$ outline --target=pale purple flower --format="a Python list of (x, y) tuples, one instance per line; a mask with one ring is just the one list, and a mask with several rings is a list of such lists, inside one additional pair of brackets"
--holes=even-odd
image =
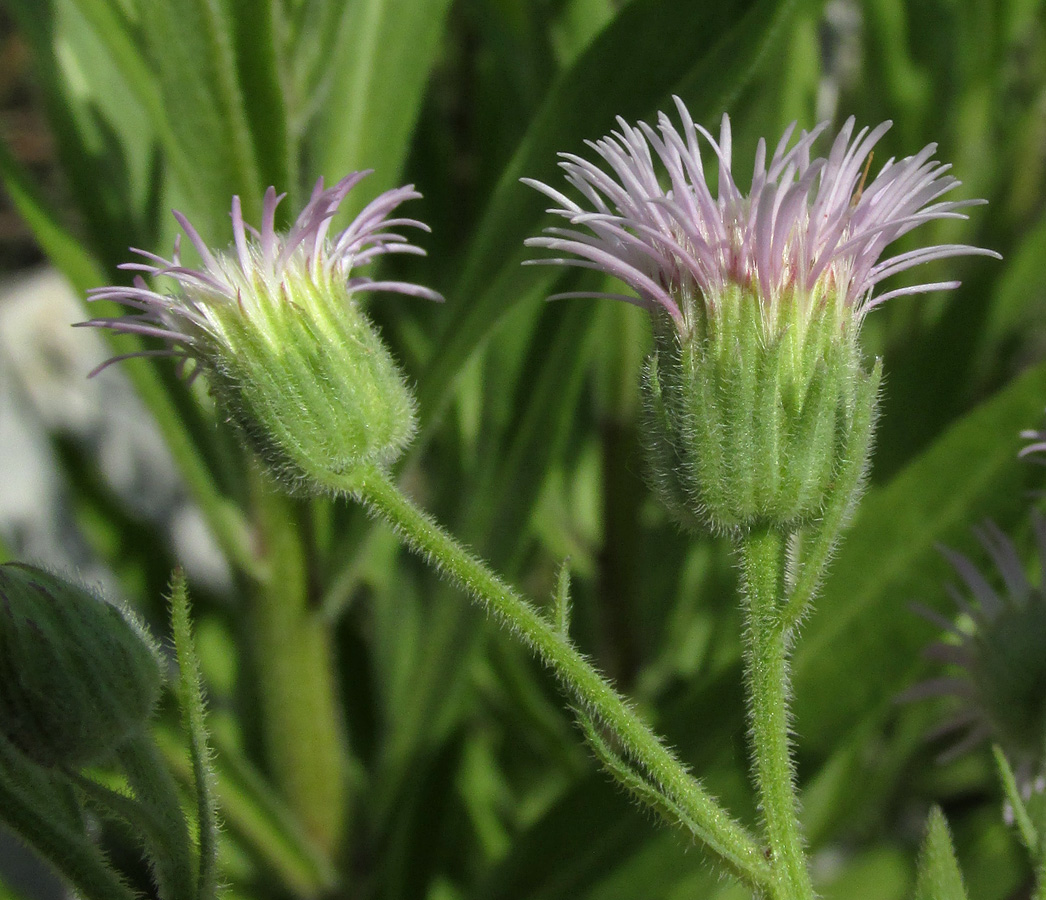
[[(964, 584), (963, 591), (952, 584), (946, 585), (960, 615), (957, 623), (920, 604), (915, 611), (944, 631), (944, 638), (928, 646), (924, 656), (952, 670), (915, 685), (900, 697), (904, 702), (946, 696), (957, 700), (954, 712), (934, 730), (932, 737), (960, 736), (942, 755), (942, 760), (952, 759), (990, 739), (1000, 743), (1024, 784), (1046, 773), (1046, 575), (1044, 568), (1039, 583), (1031, 583), (1014, 543), (991, 521), (974, 532), (995, 566), (995, 577), (987, 578), (966, 556), (946, 548), (940, 549)], [(1040, 563), (1046, 565), (1046, 519), (1034, 513), (1032, 521)]]
[(1018, 454), (1019, 458), (1031, 457), (1033, 461), (1042, 464), (1046, 464), (1046, 430), (1032, 429), (1026, 429), (1020, 433), (1021, 439), (1030, 442), (1021, 449)]
[[(898, 238), (927, 221), (966, 217), (959, 211), (982, 200), (939, 200), (960, 183), (948, 173), (950, 166), (933, 160), (933, 143), (911, 158), (887, 160), (872, 181), (864, 183), (872, 149), (890, 127), (889, 121), (854, 134), (854, 119), (847, 120), (825, 158), (812, 158), (813, 144), (829, 123), (801, 132), (793, 144), (794, 124), (787, 129), (769, 160), (766, 141), (758, 142), (751, 188), (745, 194), (733, 179), (731, 123), (724, 114), (718, 140), (693, 120), (681, 100), (675, 98), (681, 129), (661, 112), (656, 129), (641, 121), (635, 128), (619, 118), (620, 130), (588, 145), (600, 159), (596, 162), (563, 152), (561, 166), (578, 199), (531, 178), (523, 180), (555, 201), (551, 213), (564, 219), (569, 227), (550, 227), (526, 244), (564, 255), (529, 261), (596, 269), (621, 280), (634, 294), (579, 292), (554, 295), (610, 297), (666, 311), (683, 330), (696, 314), (712, 313), (731, 286), (759, 295), (770, 321), (776, 321), (779, 305), (793, 297), (806, 304), (828, 300), (851, 310), (857, 321), (873, 307), (894, 296), (956, 287), (957, 281), (923, 283), (875, 294), (882, 281), (919, 264), (952, 256), (997, 253), (962, 244), (944, 244), (912, 250), (883, 258), (884, 250)], [(714, 196), (705, 179), (702, 137), (718, 170), (718, 187)]]
[(329, 236), (331, 222), (344, 198), (370, 171), (355, 172), (325, 190), (322, 177), (292, 228), (285, 234), (274, 229), (277, 206), (285, 196), (270, 186), (265, 193), (260, 230), (244, 222), (239, 196), (233, 197), (231, 209), (233, 244), (227, 251), (212, 251), (184, 215), (175, 210), (174, 216), (196, 250), (201, 262), (199, 269), (182, 264), (179, 234), (170, 260), (145, 250), (130, 248), (145, 261), (125, 263), (118, 268), (143, 273), (153, 279), (168, 279), (172, 284), (170, 293), (150, 286), (140, 273), (132, 286), (115, 285), (89, 290), (89, 300), (111, 300), (137, 311), (134, 315), (91, 319), (82, 325), (103, 327), (113, 331), (160, 339), (167, 344), (163, 349), (143, 350), (110, 359), (91, 374), (117, 361), (136, 356), (171, 356), (185, 363), (213, 362), (215, 351), (223, 346), (227, 327), (223, 320), (235, 306), (264, 329), (266, 320), (265, 303), (289, 301), (288, 280), (308, 283), (322, 291), (334, 288), (351, 298), (364, 292), (388, 291), (440, 301), (443, 297), (431, 289), (403, 281), (377, 280), (358, 274), (357, 269), (388, 253), (425, 254), (394, 229), (407, 226), (429, 231), (424, 222), (390, 216), (401, 203), (421, 196), (410, 185), (384, 192), (368, 204), (342, 232)]

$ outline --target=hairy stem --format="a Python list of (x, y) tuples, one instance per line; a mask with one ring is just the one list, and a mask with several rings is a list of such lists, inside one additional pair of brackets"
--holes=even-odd
[(512, 630), (559, 676), (566, 688), (588, 712), (610, 728), (632, 758), (648, 772), (653, 782), (662, 787), (669, 798), (686, 812), (695, 825), (695, 833), (730, 869), (759, 892), (770, 888), (771, 872), (762, 850), (749, 833), (726, 813), (622, 698), (562, 634), (530, 604), (402, 494), (386, 473), (374, 467), (365, 467), (331, 487), (351, 493), (372, 514), (390, 523), (409, 545), (484, 606), (500, 622)]
[(811, 900), (814, 896), (801, 839), (789, 738), (787, 634), (779, 628), (780, 604), (784, 590), (787, 536), (773, 529), (752, 531), (740, 540), (745, 593), (745, 657), (749, 696), (749, 709), (756, 783), (771, 852), (771, 863), (775, 876), (774, 897), (783, 900)]

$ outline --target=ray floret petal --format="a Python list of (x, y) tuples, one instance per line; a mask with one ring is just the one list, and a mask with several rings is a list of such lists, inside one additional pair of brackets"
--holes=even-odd
[[(865, 184), (872, 152), (890, 126), (889, 122), (856, 131), (854, 119), (847, 119), (824, 158), (812, 158), (813, 145), (829, 126), (825, 122), (793, 139), (795, 123), (786, 130), (769, 159), (765, 140), (758, 141), (751, 187), (743, 192), (733, 176), (731, 120), (724, 114), (718, 139), (693, 120), (682, 101), (676, 98), (680, 127), (661, 112), (656, 128), (641, 122), (636, 127), (619, 118), (617, 131), (588, 145), (601, 164), (564, 152), (559, 164), (578, 199), (537, 180), (522, 179), (554, 201), (550, 213), (566, 221), (567, 227), (552, 227), (526, 243), (557, 255), (529, 261), (598, 269), (629, 285), (635, 296), (591, 292), (665, 310), (679, 324), (693, 316), (698, 303), (711, 313), (732, 284), (756, 292), (769, 312), (790, 298), (818, 302), (829, 289), (857, 318), (891, 297), (956, 287), (957, 281), (932, 281), (875, 293), (883, 280), (921, 264), (953, 256), (998, 254), (965, 244), (940, 244), (883, 257), (888, 245), (930, 220), (965, 217), (962, 210), (983, 200), (939, 200), (961, 183), (949, 174), (950, 166), (932, 159), (937, 146), (930, 144), (914, 156), (886, 162), (873, 180)], [(705, 178), (706, 155), (716, 169), (718, 186), (714, 194)]]

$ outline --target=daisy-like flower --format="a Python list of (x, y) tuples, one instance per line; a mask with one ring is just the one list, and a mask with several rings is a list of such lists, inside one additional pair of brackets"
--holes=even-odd
[[(900, 699), (907, 701), (949, 696), (957, 702), (955, 712), (934, 731), (935, 738), (958, 734), (958, 739), (942, 755), (943, 760), (952, 759), (990, 739), (999, 744), (1014, 768), (1021, 788), (1028, 791), (1046, 776), (1046, 565), (1046, 520), (1034, 513), (1033, 527), (1043, 575), (1039, 584), (1030, 582), (1015, 546), (992, 522), (975, 532), (994, 563), (999, 578), (988, 580), (967, 557), (946, 548), (942, 551), (963, 583), (964, 590), (951, 583), (947, 587), (959, 614), (956, 623), (920, 604), (915, 611), (944, 631), (943, 638), (926, 648), (925, 656), (953, 670), (911, 687)], [(1001, 581), (1001, 592), (992, 581)]]
[[(622, 282), (630, 291), (572, 292), (555, 297), (604, 296), (637, 304), (652, 312), (657, 348), (645, 378), (656, 481), (671, 506), (685, 518), (722, 528), (798, 523), (819, 514), (844, 456), (868, 452), (879, 375), (862, 371), (856, 333), (864, 314), (890, 297), (955, 287), (956, 281), (931, 282), (875, 293), (885, 279), (921, 263), (959, 255), (995, 253), (961, 244), (936, 245), (882, 258), (888, 245), (919, 225), (937, 219), (965, 217), (959, 210), (982, 201), (939, 199), (959, 184), (934, 157), (934, 144), (909, 159), (888, 160), (873, 180), (867, 179), (872, 150), (890, 124), (855, 132), (852, 118), (842, 127), (826, 158), (812, 158), (813, 145), (827, 124), (793, 138), (794, 126), (788, 128), (769, 158), (765, 141), (758, 142), (751, 188), (744, 194), (733, 179), (731, 124), (724, 115), (718, 140), (695, 122), (677, 97), (681, 130), (662, 112), (656, 127), (619, 121), (620, 130), (589, 144), (599, 162), (564, 153), (560, 164), (576, 197), (534, 180), (523, 180), (553, 200), (551, 212), (566, 222), (526, 242), (557, 255), (530, 261), (596, 269)], [(705, 179), (702, 139), (718, 172), (714, 195)]]
[(398, 367), (360, 307), (358, 296), (383, 290), (441, 301), (439, 293), (409, 282), (375, 280), (359, 273), (360, 268), (389, 253), (425, 254), (395, 229), (405, 226), (429, 230), (421, 221), (391, 217), (401, 202), (419, 197), (411, 185), (385, 192), (369, 203), (346, 229), (332, 236), (329, 229), (343, 199), (369, 172), (357, 172), (325, 190), (321, 178), (296, 222), (286, 234), (275, 231), (276, 208), (282, 199), (271, 186), (265, 194), (260, 230), (244, 223), (239, 196), (231, 200), (233, 244), (225, 251), (212, 251), (182, 213), (173, 214), (201, 260), (198, 269), (182, 263), (179, 236), (171, 259), (132, 248), (143, 260), (121, 265), (169, 287), (152, 286), (139, 274), (131, 287), (117, 285), (91, 290), (89, 300), (111, 300), (137, 311), (132, 315), (94, 319), (83, 324), (163, 340), (166, 346), (110, 359), (104, 366), (131, 356), (171, 356), (192, 376), (204, 371), (217, 401), (274, 471), (296, 487), (341, 474), (364, 462), (390, 463), (408, 442), (414, 430), (414, 402)]

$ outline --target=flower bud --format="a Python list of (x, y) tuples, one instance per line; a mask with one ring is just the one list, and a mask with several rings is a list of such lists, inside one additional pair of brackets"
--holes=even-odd
[(360, 306), (359, 297), (365, 292), (391, 291), (440, 300), (439, 293), (407, 282), (377, 281), (359, 274), (358, 269), (387, 253), (423, 253), (391, 228), (406, 225), (426, 229), (420, 221), (388, 218), (400, 202), (420, 196), (409, 186), (386, 192), (371, 202), (345, 230), (328, 240), (329, 227), (347, 193), (368, 173), (356, 173), (325, 191), (321, 180), (289, 233), (276, 233), (274, 223), (279, 197), (271, 187), (265, 195), (260, 231), (245, 225), (238, 196), (232, 202), (233, 247), (213, 253), (182, 214), (174, 214), (203, 262), (197, 270), (182, 265), (177, 244), (172, 261), (138, 250), (147, 262), (122, 266), (175, 282), (171, 295), (149, 288), (140, 276), (133, 287), (112, 286), (91, 291), (91, 300), (109, 299), (140, 311), (135, 315), (91, 320), (88, 324), (167, 341), (167, 353), (205, 373), (219, 406), (271, 469), (290, 489), (329, 487), (360, 464), (391, 465), (408, 443), (415, 429), (415, 403), (403, 375)]
[(0, 564), (0, 731), (20, 752), (41, 766), (78, 768), (98, 762), (148, 722), (163, 683), (159, 658), (150, 638), (129, 612), (112, 605), (90, 591), (40, 569), (18, 563)]
[(362, 310), (340, 282), (318, 286), (310, 279), (285, 272), (278, 294), (258, 293), (254, 302), (266, 306), (263, 315), (243, 315), (237, 307), (219, 306), (213, 313), (224, 334), (221, 350), (211, 361), (210, 384), (213, 395), (263, 461), (288, 487), (297, 488), (342, 474), (363, 463), (391, 464), (408, 444), (415, 430), (415, 405), (402, 373)]
[[(596, 269), (624, 284), (631, 292), (562, 293), (559, 297), (601, 296), (633, 302), (652, 312), (656, 351), (645, 370), (646, 436), (655, 485), (672, 510), (687, 524), (728, 531), (770, 526), (790, 530), (820, 516), (830, 503), (847, 510), (860, 484), (870, 447), (879, 375), (862, 369), (857, 338), (863, 315), (889, 297), (957, 286), (957, 282), (934, 282), (875, 293), (881, 280), (926, 261), (963, 254), (998, 254), (965, 245), (939, 245), (879, 259), (890, 243), (923, 223), (939, 218), (963, 218), (957, 211), (977, 201), (934, 201), (959, 184), (933, 156), (933, 144), (911, 158), (888, 162), (866, 187), (872, 148), (889, 128), (889, 122), (854, 134), (854, 120), (846, 122), (826, 158), (812, 159), (812, 146), (827, 123), (792, 140), (793, 124), (769, 156), (765, 140), (758, 141), (751, 190), (744, 194), (733, 179), (731, 122), (724, 115), (718, 140), (696, 123), (677, 97), (681, 129), (662, 113), (656, 127), (617, 120), (621, 130), (590, 144), (603, 166), (567, 153), (560, 164), (579, 199), (537, 181), (524, 180), (556, 203), (551, 212), (567, 222), (526, 243), (558, 254), (536, 262)], [(700, 137), (717, 162), (716, 196), (706, 182)]]

